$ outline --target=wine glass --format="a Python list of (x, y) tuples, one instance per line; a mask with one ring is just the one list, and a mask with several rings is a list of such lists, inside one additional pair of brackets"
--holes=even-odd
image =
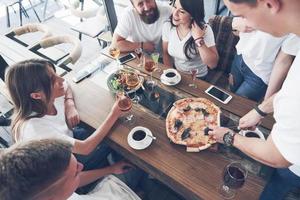
[(144, 69), (148, 72), (150, 73), (150, 80), (147, 81), (147, 84), (150, 85), (154, 86), (155, 84), (154, 79), (153, 81), (153, 76), (152, 74), (155, 69), (155, 62), (151, 59), (145, 57), (147, 56), (144, 56)]
[(135, 49), (135, 52), (138, 58), (139, 62), (138, 67), (142, 67), (142, 61), (143, 49), (142, 48), (139, 48)]
[(247, 177), (248, 172), (246, 168), (239, 162), (232, 162), (224, 168), (223, 179), (223, 185), (219, 188), (219, 192), (224, 199), (231, 199), (235, 197), (236, 191), (237, 189), (241, 188), (244, 184)]
[(140, 97), (137, 95), (136, 94), (136, 87), (140, 84), (140, 80), (137, 74), (135, 73), (130, 73), (126, 75), (126, 84), (129, 88), (130, 90), (134, 90), (134, 95), (131, 100), (134, 102), (132, 103), (138, 103), (140, 101)]
[(194, 69), (190, 69), (189, 71), (192, 77), (192, 83), (189, 84), (189, 87), (197, 88), (197, 85), (195, 83), (196, 76), (198, 72), (198, 69), (196, 68), (192, 68)]
[[(118, 60), (120, 53), (120, 49), (115, 46), (111, 46), (109, 49), (109, 53), (114, 59)], [(121, 63), (117, 62), (118, 67), (120, 67), (120, 64)]]
[[(132, 106), (132, 102), (130, 98), (128, 96), (124, 91), (118, 91), (116, 95), (118, 101), (119, 99), (118, 105), (119, 109), (124, 112), (126, 112), (130, 110), (131, 110)], [(130, 123), (128, 124), (133, 124), (134, 122), (134, 115), (132, 114), (130, 114), (124, 117), (124, 121)]]

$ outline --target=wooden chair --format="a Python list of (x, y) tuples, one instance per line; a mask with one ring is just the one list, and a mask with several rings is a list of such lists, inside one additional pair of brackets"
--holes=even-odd
[(216, 68), (212, 70), (209, 70), (206, 80), (211, 83), (215, 85), (220, 86), (224, 88), (228, 85), (228, 73), (230, 72), (230, 68), (235, 55), (236, 51), (235, 47), (239, 39), (240, 38), (232, 33), (232, 17), (224, 16), (214, 16), (209, 19), (209, 24), (212, 28), (214, 35), (216, 43), (216, 47), (219, 55), (219, 61)]

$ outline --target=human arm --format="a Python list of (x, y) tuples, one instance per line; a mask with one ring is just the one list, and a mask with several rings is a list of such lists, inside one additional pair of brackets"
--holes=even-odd
[[(239, 127), (243, 129), (252, 128), (256, 126), (262, 119), (263, 117), (254, 109), (253, 109), (250, 111), (239, 120)], [(273, 111), (273, 101), (276, 94), (276, 93), (258, 105), (258, 108), (265, 113), (272, 113)]]
[(121, 174), (125, 173), (133, 167), (132, 165), (127, 162), (123, 161), (121, 161), (119, 162), (114, 164), (110, 166), (104, 168), (86, 171), (82, 171), (79, 176), (80, 176), (80, 182), (79, 187), (85, 186), (86, 185), (99, 179), (100, 178), (110, 174)]
[(75, 142), (73, 148), (73, 153), (79, 153), (77, 154), (87, 155), (92, 152), (103, 139), (108, 133), (111, 128), (118, 118), (123, 112), (119, 109), (118, 105), (118, 101), (116, 101), (113, 106), (111, 111), (108, 115), (106, 119), (104, 121), (89, 137), (84, 140), (79, 140), (75, 139)]
[(144, 48), (142, 49), (148, 52), (153, 52), (155, 49), (155, 44), (152, 42), (143, 42), (143, 45), (142, 42), (132, 42), (127, 40), (121, 36), (116, 33), (114, 33), (112, 43), (115, 44), (116, 47), (120, 49), (121, 52), (129, 52), (133, 51), (138, 48), (142, 48), (140, 47)]
[(72, 91), (71, 87), (67, 84), (67, 88), (65, 93), (64, 102), (65, 114), (66, 122), (68, 126), (70, 129), (74, 128), (78, 123), (79, 125), (80, 119), (79, 114), (76, 108), (76, 107)]
[(284, 53), (281, 49), (277, 56), (275, 61), (274, 64), (270, 78), (268, 86), (264, 99), (267, 99), (275, 93), (279, 91), (286, 77), (292, 63), (295, 57)]
[(168, 52), (168, 42), (163, 41), (163, 45), (162, 43), (163, 49), (163, 64), (168, 67), (172, 67), (172, 60)]
[[(196, 40), (202, 40), (205, 42), (200, 46), (196, 45), (197, 48), (199, 52), (199, 54), (203, 63), (205, 64), (211, 69), (215, 68), (217, 65), (219, 57), (218, 54), (217, 50), (214, 43), (213, 33), (210, 27), (205, 28), (202, 30), (195, 22), (192, 24), (191, 33), (192, 31), (192, 36), (197, 44)], [(206, 41), (207, 41), (211, 42), (213, 39), (213, 45), (209, 44), (211, 43), (207, 44)]]
[[(261, 139), (245, 137), (238, 134), (235, 134), (234, 139), (233, 146), (237, 148), (252, 158), (266, 165), (277, 168), (285, 168), (290, 166), (291, 164), (284, 158), (275, 145), (272, 139), (272, 134), (268, 137), (266, 141)], [(208, 133), (213, 136), (219, 143), (223, 143), (223, 140), (224, 134), (231, 130), (227, 128), (223, 127), (212, 127), (213, 130)]]
[(238, 36), (239, 36), (239, 33), (242, 32), (246, 33), (254, 31), (255, 29), (247, 25), (247, 23), (246, 19), (245, 19), (241, 17), (234, 17), (232, 21), (232, 29), (234, 34)]

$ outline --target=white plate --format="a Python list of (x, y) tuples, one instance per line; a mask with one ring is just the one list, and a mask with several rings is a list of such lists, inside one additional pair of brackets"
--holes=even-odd
[(261, 131), (257, 128), (253, 131), (251, 130), (242, 130), (238, 133), (241, 135), (245, 136), (247, 132), (255, 132), (261, 139), (266, 140), (265, 137)]
[(143, 140), (139, 141), (135, 141), (132, 136), (133, 136), (133, 133), (139, 130), (145, 131), (144, 132), (148, 135), (153, 136), (151, 131), (148, 128), (140, 126), (138, 126), (134, 128), (129, 132), (127, 139), (129, 146), (133, 148), (134, 149), (138, 150), (142, 150), (146, 148), (151, 144), (153, 139), (150, 137), (146, 136)]
[(181, 80), (181, 76), (178, 72), (177, 74), (177, 78), (178, 77), (177, 81), (171, 83), (164, 81), (162, 77), (163, 76), (162, 74), (160, 79), (162, 83), (169, 86), (173, 86), (178, 84)]

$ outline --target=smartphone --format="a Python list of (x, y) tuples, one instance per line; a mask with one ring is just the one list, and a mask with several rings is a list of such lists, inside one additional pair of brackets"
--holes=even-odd
[(227, 104), (232, 98), (233, 97), (229, 94), (216, 87), (212, 85), (205, 91), (205, 92), (212, 97), (221, 102), (225, 104)]
[(135, 54), (131, 53), (130, 53), (128, 54), (127, 54), (119, 58), (118, 61), (120, 64), (123, 64), (136, 58)]

